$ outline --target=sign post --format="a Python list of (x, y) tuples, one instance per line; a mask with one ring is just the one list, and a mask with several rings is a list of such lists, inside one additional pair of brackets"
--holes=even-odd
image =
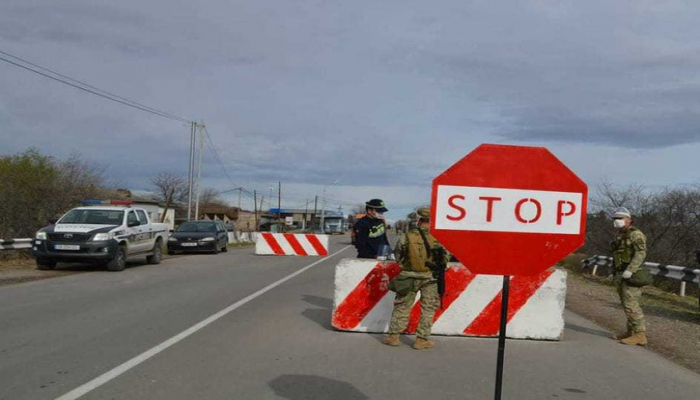
[(545, 148), (482, 144), (433, 180), (431, 210), (431, 233), (463, 264), (474, 274), (502, 275), (503, 279), (495, 399), (501, 400), (507, 323), (509, 319), (508, 308), (510, 277), (538, 275), (584, 244), (588, 190), (586, 184)]

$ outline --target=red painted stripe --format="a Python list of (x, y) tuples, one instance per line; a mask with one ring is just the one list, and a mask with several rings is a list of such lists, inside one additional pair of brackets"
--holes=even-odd
[[(515, 277), (511, 279), (508, 306), (507, 321), (509, 322), (555, 271), (553, 269), (536, 276), (526, 277)], [(498, 334), (500, 325), (500, 317), (502, 290), (494, 298), (477, 317), (463, 332), (468, 335), (485, 336), (493, 336)]]
[(307, 234), (306, 237), (316, 251), (320, 256), (324, 256), (328, 255), (328, 251), (321, 243), (317, 236), (312, 234)]
[(294, 234), (284, 233), (286, 234), (283, 234), (284, 237), (289, 243), (297, 255), (306, 256), (308, 255)]
[[(443, 297), (443, 308), (437, 310), (435, 314), (433, 322), (435, 323), (451, 305), (466, 289), (476, 276), (469, 271), (468, 269), (461, 265), (456, 265), (447, 269), (445, 276), (445, 293)], [(406, 333), (411, 333), (415, 332), (419, 323), (421, 312), (420, 301), (413, 306)]]
[(262, 233), (263, 237), (270, 247), (275, 255), (285, 255), (284, 251), (283, 250), (275, 238), (273, 234), (269, 233)]
[(348, 330), (355, 328), (371, 311), (388, 292), (388, 282), (400, 273), (400, 268), (397, 263), (392, 263), (384, 264), (380, 263), (375, 266), (361, 282), (356, 286), (336, 309), (332, 318), (332, 324), (335, 328)]

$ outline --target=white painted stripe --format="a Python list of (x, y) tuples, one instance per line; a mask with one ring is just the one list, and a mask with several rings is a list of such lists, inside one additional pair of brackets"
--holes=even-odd
[(56, 400), (73, 400), (77, 399), (114, 379), (188, 337), (249, 302), (280, 285), (297, 276), (320, 263), (329, 259), (341, 253), (352, 246), (346, 246), (335, 253), (317, 261), (275, 282), (252, 294), (236, 302), (167, 340), (90, 381), (67, 393), (57, 398)]
[(277, 241), (280, 247), (283, 251), (285, 255), (297, 255), (296, 253), (285, 237), (281, 234), (273, 234), (274, 237)]
[(272, 250), (267, 242), (261, 234), (256, 241), (256, 247), (255, 254), (259, 254), (264, 255), (274, 254)]
[(311, 244), (307, 238), (306, 235), (300, 234), (295, 235), (295, 236), (304, 250), (305, 250), (308, 255), (313, 255), (317, 256), (319, 254)]
[(464, 329), (468, 327), (472, 322), (496, 296), (502, 290), (502, 280), (499, 276), (483, 275), (477, 275), (459, 297), (454, 301), (433, 326), (433, 331), (444, 331), (461, 333)]

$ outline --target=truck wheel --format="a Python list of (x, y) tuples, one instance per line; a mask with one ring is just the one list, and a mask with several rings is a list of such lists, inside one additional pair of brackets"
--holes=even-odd
[(160, 239), (156, 241), (156, 242), (153, 249), (153, 254), (149, 256), (147, 256), (147, 263), (152, 264), (156, 265), (161, 263), (163, 250), (162, 247), (162, 243)]
[(52, 270), (56, 268), (57, 262), (49, 259), (37, 259), (36, 262), (36, 268), (39, 270)]
[(119, 246), (115, 256), (112, 260), (108, 262), (107, 267), (108, 271), (121, 271), (125, 269), (126, 263), (126, 250), (124, 246)]

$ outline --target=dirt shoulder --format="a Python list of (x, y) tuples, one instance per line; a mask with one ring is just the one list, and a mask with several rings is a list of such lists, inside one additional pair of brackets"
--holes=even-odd
[[(13, 284), (37, 280), (65, 276), (80, 273), (93, 271), (99, 268), (88, 264), (59, 264), (56, 270), (37, 270), (35, 259), (28, 255), (20, 256), (12, 258), (0, 259), (0, 286)], [(254, 243), (243, 242), (245, 243), (228, 244), (228, 249), (233, 249), (254, 247)], [(164, 255), (164, 260), (181, 257), (184, 255)]]
[[(647, 324), (648, 348), (700, 374), (700, 308), (698, 308), (698, 299), (690, 296), (683, 297), (663, 291), (654, 287), (645, 287), (641, 304), (645, 314)], [(567, 304), (566, 308), (616, 333), (623, 332), (626, 328), (624, 315), (616, 290), (606, 278), (597, 277), (575, 271), (568, 270)]]
[(82, 272), (84, 272), (79, 270), (53, 270), (45, 271), (37, 270), (34, 258), (16, 258), (18, 259), (0, 260), (0, 286), (56, 277), (64, 276)]

